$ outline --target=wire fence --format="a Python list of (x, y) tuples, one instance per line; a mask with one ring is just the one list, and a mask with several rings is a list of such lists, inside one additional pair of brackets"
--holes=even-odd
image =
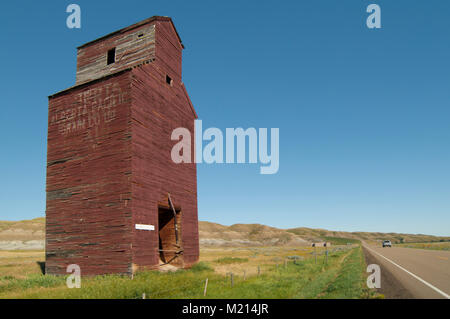
[[(154, 299), (166, 297), (167, 295), (176, 296), (181, 293), (184, 296), (189, 295), (193, 297), (208, 297), (208, 286), (224, 288), (234, 288), (237, 284), (241, 285), (250, 279), (264, 275), (263, 268), (266, 269), (266, 272), (271, 272), (275, 271), (280, 273), (288, 268), (290, 264), (297, 265), (301, 265), (304, 261), (308, 259), (303, 256), (298, 256), (294, 255), (277, 259), (278, 262), (271, 264), (257, 265), (256, 268), (256, 273), (253, 275), (249, 275), (249, 268), (243, 270), (239, 273), (231, 271), (226, 272), (225, 276), (221, 278), (213, 277), (215, 278), (207, 277), (198, 281), (187, 281), (185, 285), (180, 285), (175, 288), (165, 289), (159, 289), (154, 291), (146, 290), (141, 294), (143, 295), (136, 296), (136, 299)], [(328, 263), (328, 259), (340, 252), (344, 252), (354, 248), (354, 245), (347, 245), (330, 248), (326, 248), (322, 250), (310, 252), (313, 256), (315, 264), (323, 265)]]

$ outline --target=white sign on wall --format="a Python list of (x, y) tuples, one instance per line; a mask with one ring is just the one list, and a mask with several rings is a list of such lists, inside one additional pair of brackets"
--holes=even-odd
[(155, 229), (154, 225), (139, 224), (135, 224), (135, 228), (138, 230), (146, 230), (150, 231)]

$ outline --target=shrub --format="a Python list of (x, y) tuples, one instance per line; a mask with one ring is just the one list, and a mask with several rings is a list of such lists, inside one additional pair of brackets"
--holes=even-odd
[(190, 268), (191, 271), (196, 272), (208, 271), (212, 271), (214, 270), (208, 263), (204, 262), (198, 262)]
[(248, 262), (248, 258), (229, 257), (224, 257), (222, 258), (218, 258), (216, 262), (220, 264), (226, 264), (241, 263)]

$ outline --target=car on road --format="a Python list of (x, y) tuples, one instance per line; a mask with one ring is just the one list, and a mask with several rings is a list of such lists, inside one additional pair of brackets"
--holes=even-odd
[(392, 244), (390, 240), (384, 240), (382, 244), (383, 248), (386, 247), (392, 247)]

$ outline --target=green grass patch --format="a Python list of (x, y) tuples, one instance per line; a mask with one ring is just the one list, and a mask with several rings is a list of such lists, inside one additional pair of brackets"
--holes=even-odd
[(190, 271), (197, 272), (211, 271), (215, 270), (208, 264), (210, 263), (204, 262), (202, 261), (197, 263), (190, 268)]
[(329, 299), (351, 299), (360, 298), (366, 293), (368, 289), (364, 284), (364, 280), (363, 271), (365, 267), (365, 263), (361, 252), (361, 248), (359, 246), (350, 253), (344, 260), (334, 279), (331, 281), (318, 297)]
[(218, 259), (215, 261), (219, 264), (226, 264), (243, 263), (248, 262), (248, 258), (230, 257), (223, 257)]
[(60, 276), (56, 276), (46, 275), (48, 276), (34, 274), (25, 279), (18, 279), (12, 276), (5, 276), (0, 279), (0, 294), (13, 291), (30, 289), (31, 288), (45, 288), (54, 287), (65, 283), (65, 277)]
[(360, 240), (351, 238), (332, 237), (328, 236), (325, 236), (323, 237), (324, 241), (329, 242), (333, 245), (339, 245), (356, 244), (360, 244)]

